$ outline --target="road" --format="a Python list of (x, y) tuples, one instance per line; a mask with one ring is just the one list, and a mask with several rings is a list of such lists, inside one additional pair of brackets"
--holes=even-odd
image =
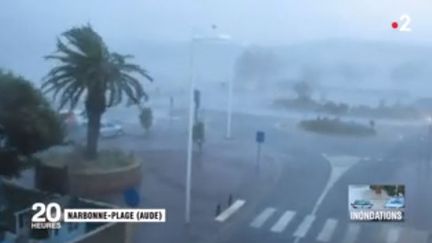
[[(431, 216), (427, 202), (432, 202), (430, 196), (424, 194), (428, 192), (424, 185), (430, 185), (431, 181), (424, 167), (424, 155), (421, 151), (424, 146), (420, 139), (421, 130), (410, 128), (406, 130), (396, 127), (390, 128), (386, 127), (378, 137), (370, 139), (329, 138), (315, 135), (307, 135), (296, 132), (288, 132), (272, 145), (276, 149), (284, 150), (295, 158), (291, 163), (285, 164), (283, 175), (279, 181), (273, 188), (269, 196), (258, 203), (252, 203), (250, 208), (245, 207), (245, 215), (234, 225), (230, 225), (229, 234), (225, 234), (221, 242), (336, 242), (346, 243), (353, 242), (369, 242), (374, 243), (389, 242), (430, 242)], [(407, 220), (402, 223), (352, 223), (348, 219), (347, 187), (351, 184), (405, 184), (407, 188)], [(329, 189), (320, 205), (317, 204), (327, 182), (331, 178), (330, 168), (331, 160), (336, 158), (347, 162), (351, 160), (355, 162)], [(282, 140), (296, 142), (287, 144), (285, 149), (275, 144), (282, 144)], [(411, 139), (399, 139), (406, 136)], [(322, 156), (327, 154), (332, 154), (332, 156)], [(290, 151), (287, 147), (295, 149)]]
[[(425, 161), (423, 131), (421, 126), (377, 123), (379, 133), (376, 137), (366, 138), (332, 137), (312, 134), (299, 130), (296, 125), (301, 116), (255, 115), (237, 110), (233, 118), (233, 140), (224, 140), (225, 113), (206, 109), (203, 116), (206, 122), (207, 138), (202, 161), (221, 161), (216, 163), (205, 162), (204, 170), (198, 165), (194, 165), (192, 225), (183, 225), (185, 143), (186, 139), (186, 112), (179, 110), (173, 120), (169, 120), (164, 111), (158, 111), (155, 127), (148, 136), (139, 131), (139, 125), (131, 119), (126, 122), (127, 133), (126, 137), (103, 141), (102, 147), (120, 147), (136, 151), (144, 156), (153, 150), (179, 151), (170, 158), (177, 164), (164, 163), (163, 159), (152, 165), (152, 174), (147, 172), (149, 177), (158, 179), (146, 179), (141, 189), (144, 194), (154, 193), (142, 206), (163, 206), (169, 208), (171, 223), (159, 226), (143, 226), (138, 231), (138, 235), (149, 235), (152, 242), (209, 242), (237, 243), (242, 242), (295, 242), (312, 243), (317, 242), (348, 243), (361, 242), (376, 243), (386, 242), (401, 243), (410, 242), (423, 243), (430, 242), (432, 223), (429, 206), (432, 201), (432, 196), (424, 191), (425, 185), (430, 185), (429, 169)], [(348, 184), (379, 184), (392, 183), (407, 185), (407, 220), (402, 223), (353, 223), (348, 220)], [(244, 200), (244, 205), (222, 222), (214, 222), (214, 207), (231, 193), (235, 195), (234, 200)], [(256, 130), (265, 130), (267, 139), (263, 147), (264, 153), (260, 172), (256, 172), (256, 146), (254, 138)], [(167, 195), (157, 196), (158, 191)], [(117, 204), (122, 202), (117, 197)], [(161, 158), (156, 155), (153, 159)]]

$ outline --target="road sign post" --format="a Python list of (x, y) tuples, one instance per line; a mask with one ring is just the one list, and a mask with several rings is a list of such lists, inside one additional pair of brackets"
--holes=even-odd
[(173, 115), (174, 104), (174, 100), (173, 96), (170, 96), (169, 103), (169, 118), (170, 124), (172, 123)]
[(233, 83), (233, 78), (230, 78), (228, 84), (228, 91), (227, 110), (227, 122), (226, 135), (226, 139), (231, 139), (231, 133), (232, 115), (232, 109)]
[(257, 149), (257, 155), (256, 162), (257, 170), (261, 169), (260, 168), (261, 150), (261, 144), (263, 144), (265, 140), (265, 132), (261, 131), (257, 131), (256, 135)]
[[(190, 223), (191, 219), (191, 187), (192, 165), (192, 159), (193, 137), (193, 130), (194, 124), (197, 120), (197, 111), (200, 105), (200, 94), (199, 90), (195, 90), (195, 62), (194, 58), (196, 45), (196, 42), (199, 42), (207, 40), (226, 40), (231, 38), (226, 35), (220, 35), (216, 38), (200, 37), (192, 35), (190, 50), (190, 89), (189, 114), (188, 130), (187, 151), (186, 179), (185, 196), (185, 223)], [(194, 113), (194, 103), (197, 108)]]

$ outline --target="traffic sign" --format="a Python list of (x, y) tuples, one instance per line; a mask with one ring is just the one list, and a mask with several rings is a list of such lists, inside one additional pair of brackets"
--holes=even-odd
[(131, 207), (137, 207), (140, 203), (140, 197), (136, 189), (132, 188), (129, 188), (123, 193), (124, 199), (127, 205)]
[(256, 142), (259, 143), (264, 143), (265, 139), (265, 132), (261, 131), (257, 131), (256, 136)]

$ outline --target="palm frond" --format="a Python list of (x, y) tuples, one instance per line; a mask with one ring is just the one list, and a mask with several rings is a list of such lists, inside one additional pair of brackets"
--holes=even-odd
[(60, 101), (59, 109), (63, 109), (65, 105), (69, 103), (70, 105), (70, 109), (73, 109), (78, 101), (73, 99), (73, 98), (75, 94), (81, 87), (78, 83), (71, 83), (69, 86), (65, 87), (63, 91), (61, 96)]
[(64, 32), (57, 40), (56, 51), (49, 55), (45, 56), (45, 59), (54, 61), (59, 63), (46, 76), (42, 85), (42, 89), (44, 93), (51, 93), (55, 101), (60, 94), (60, 108), (68, 104), (73, 107), (78, 103), (82, 95), (87, 94), (87, 101), (89, 97), (103, 97), (102, 105), (109, 107), (117, 105), (122, 102), (124, 95), (138, 104), (142, 98), (149, 99), (138, 77), (153, 81), (153, 79), (145, 69), (138, 65), (128, 61), (134, 57), (131, 55), (122, 55), (118, 53), (109, 51), (102, 38), (94, 31), (90, 25), (85, 26), (72, 28)]

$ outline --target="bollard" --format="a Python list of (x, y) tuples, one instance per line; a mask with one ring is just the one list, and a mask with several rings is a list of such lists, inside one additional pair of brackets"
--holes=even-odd
[(218, 202), (216, 209), (216, 216), (218, 216), (221, 212), (221, 206)]
[(232, 194), (229, 194), (228, 203), (228, 207), (231, 206), (233, 199), (233, 198)]

